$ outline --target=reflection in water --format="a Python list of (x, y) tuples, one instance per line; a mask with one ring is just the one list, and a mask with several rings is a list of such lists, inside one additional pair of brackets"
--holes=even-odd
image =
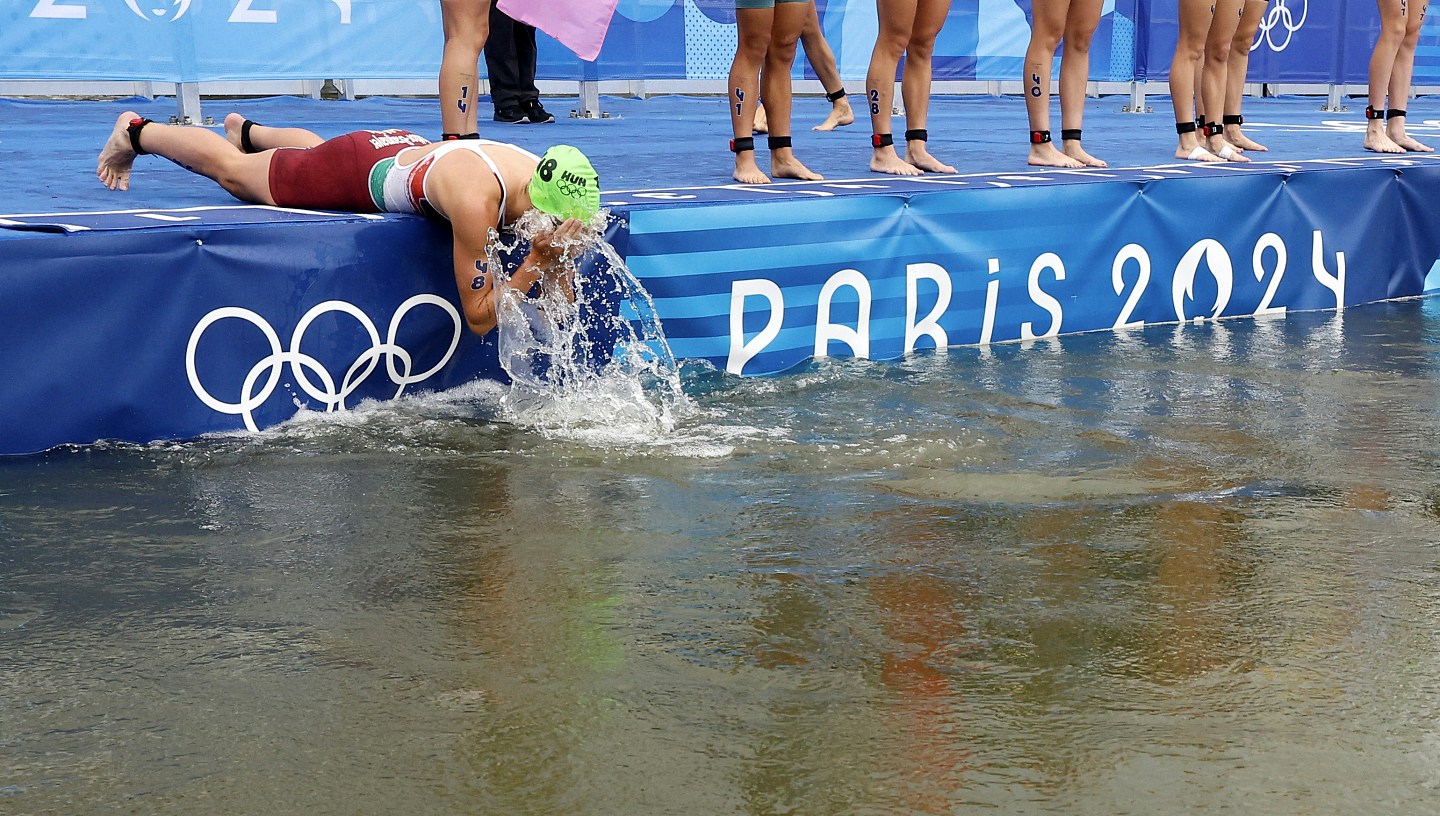
[(0, 462), (0, 812), (674, 814), (1056, 813), (1425, 813), (1440, 783), (1440, 592), (1434, 559), (1440, 490), (1435, 464), (1440, 309), (1428, 300), (1313, 315), (1091, 335), (924, 355), (893, 363), (830, 361), (775, 379), (741, 381), (704, 369), (683, 372), (692, 411), (646, 439), (551, 437), (506, 419), (502, 390), (480, 387), (292, 423), (268, 434), (144, 448), (98, 447)]

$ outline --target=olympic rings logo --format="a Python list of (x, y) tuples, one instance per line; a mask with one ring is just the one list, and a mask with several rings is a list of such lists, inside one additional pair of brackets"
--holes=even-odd
[[(398, 398), (407, 386), (428, 379), (448, 363), (458, 346), (464, 322), (455, 306), (433, 294), (420, 294), (410, 298), (400, 305), (391, 319), (385, 341), (381, 341), (378, 330), (365, 313), (353, 304), (337, 300), (323, 302), (310, 309), (295, 326), (288, 349), (283, 348), (277, 332), (263, 317), (253, 311), (236, 307), (224, 307), (212, 311), (200, 320), (192, 332), (186, 351), (186, 370), (192, 390), (204, 404), (218, 412), (243, 416), (248, 430), (259, 432), (252, 413), (271, 397), (279, 383), (284, 367), (288, 364), (297, 384), (308, 395), (324, 405), (326, 413), (345, 409), (347, 400), (384, 359), (388, 376), (397, 387), (394, 397)], [(271, 353), (254, 364), (244, 379), (239, 402), (229, 403), (216, 398), (201, 384), (196, 368), (196, 351), (201, 338), (210, 326), (224, 319), (242, 319), (258, 328), (268, 343)], [(305, 333), (315, 319), (332, 311), (352, 315), (369, 336), (370, 347), (358, 355), (338, 383), (321, 362), (300, 350)], [(407, 313), (424, 303), (438, 307), (448, 315), (453, 325), (453, 333), (449, 347), (438, 363), (424, 372), (412, 373), (413, 362), (409, 352), (396, 343), (399, 326)], [(310, 378), (311, 373), (321, 382), (318, 387)]]
[[(1278, 52), (1287, 48), (1296, 32), (1300, 30), (1308, 16), (1308, 0), (1300, 0), (1303, 4), (1301, 13), (1297, 21), (1286, 0), (1271, 0), (1271, 4), (1258, 28), (1256, 40), (1251, 47), (1252, 51), (1259, 47), (1262, 41), (1268, 44), (1271, 50)], [(1283, 34), (1284, 39), (1277, 44), (1277, 38)]]

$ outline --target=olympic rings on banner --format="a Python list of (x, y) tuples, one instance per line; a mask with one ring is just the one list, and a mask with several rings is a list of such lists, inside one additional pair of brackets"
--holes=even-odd
[[(1268, 44), (1270, 49), (1277, 52), (1285, 50), (1296, 32), (1300, 30), (1308, 16), (1308, 0), (1299, 0), (1303, 5), (1298, 21), (1285, 0), (1271, 0), (1270, 6), (1258, 29), (1256, 41), (1251, 46), (1252, 51), (1259, 47), (1262, 41)], [(1284, 39), (1277, 44), (1276, 39), (1282, 32)]]
[[(448, 363), (458, 346), (465, 324), (453, 304), (435, 295), (421, 294), (410, 298), (398, 307), (389, 324), (386, 338), (382, 343), (377, 327), (361, 309), (346, 301), (332, 300), (315, 305), (297, 322), (288, 349), (283, 348), (279, 335), (266, 319), (253, 311), (236, 307), (214, 309), (200, 320), (192, 332), (186, 351), (186, 369), (191, 387), (202, 403), (221, 413), (243, 416), (248, 430), (259, 432), (252, 413), (270, 398), (278, 386), (284, 367), (288, 364), (297, 385), (309, 396), (324, 405), (327, 412), (346, 410), (346, 401), (377, 367), (381, 359), (385, 359), (387, 375), (397, 388), (393, 397), (400, 397), (406, 386), (429, 379)], [(255, 363), (248, 373), (241, 388), (241, 400), (233, 403), (217, 399), (201, 384), (196, 367), (196, 353), (201, 337), (211, 325), (225, 319), (245, 320), (259, 329), (269, 346), (269, 354)], [(304, 336), (314, 319), (331, 312), (339, 312), (354, 317), (368, 336), (371, 346), (359, 354), (338, 382), (319, 360), (300, 351)], [(410, 352), (396, 343), (399, 327), (406, 314), (421, 304), (437, 306), (449, 316), (453, 326), (451, 343), (437, 364), (424, 372), (412, 373), (413, 361)]]

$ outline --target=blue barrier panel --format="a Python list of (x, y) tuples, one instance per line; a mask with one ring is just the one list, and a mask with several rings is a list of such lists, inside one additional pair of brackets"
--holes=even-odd
[[(692, 210), (637, 210), (631, 217), (629, 265), (651, 292), (678, 358), (701, 358), (733, 373), (760, 374), (782, 371), (816, 356), (898, 357), (912, 349), (1026, 339), (1064, 333), (1223, 317), (1339, 307), (1422, 292), (1424, 277), (1440, 254), (1440, 213), (1420, 201), (1419, 191), (1440, 181), (1440, 167), (1358, 165), (1339, 172), (1292, 173), (1282, 169), (1206, 172), (1176, 179), (1157, 174), (1130, 181), (943, 191), (705, 207), (702, 218)], [(1195, 207), (1195, 201), (1246, 201), (1245, 208)]]
[[(445, 389), (478, 379), (504, 380), (493, 334), (481, 339), (465, 329), (454, 287), (449, 229), (414, 216), (369, 217), (238, 206), (0, 218), (0, 336), (8, 360), (0, 382), (0, 454), (36, 452), (62, 444), (111, 439), (138, 443), (268, 427), (290, 418), (299, 410), (326, 411), (351, 409), (363, 400)], [(608, 238), (623, 248), (623, 220), (613, 226)]]

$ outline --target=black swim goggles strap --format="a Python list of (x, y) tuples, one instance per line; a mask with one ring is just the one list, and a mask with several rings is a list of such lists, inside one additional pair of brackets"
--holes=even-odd
[(140, 140), (140, 131), (147, 125), (153, 123), (149, 118), (138, 117), (130, 120), (127, 127), (127, 131), (130, 143), (133, 150), (137, 155), (146, 155), (150, 152), (145, 150), (141, 147)]

